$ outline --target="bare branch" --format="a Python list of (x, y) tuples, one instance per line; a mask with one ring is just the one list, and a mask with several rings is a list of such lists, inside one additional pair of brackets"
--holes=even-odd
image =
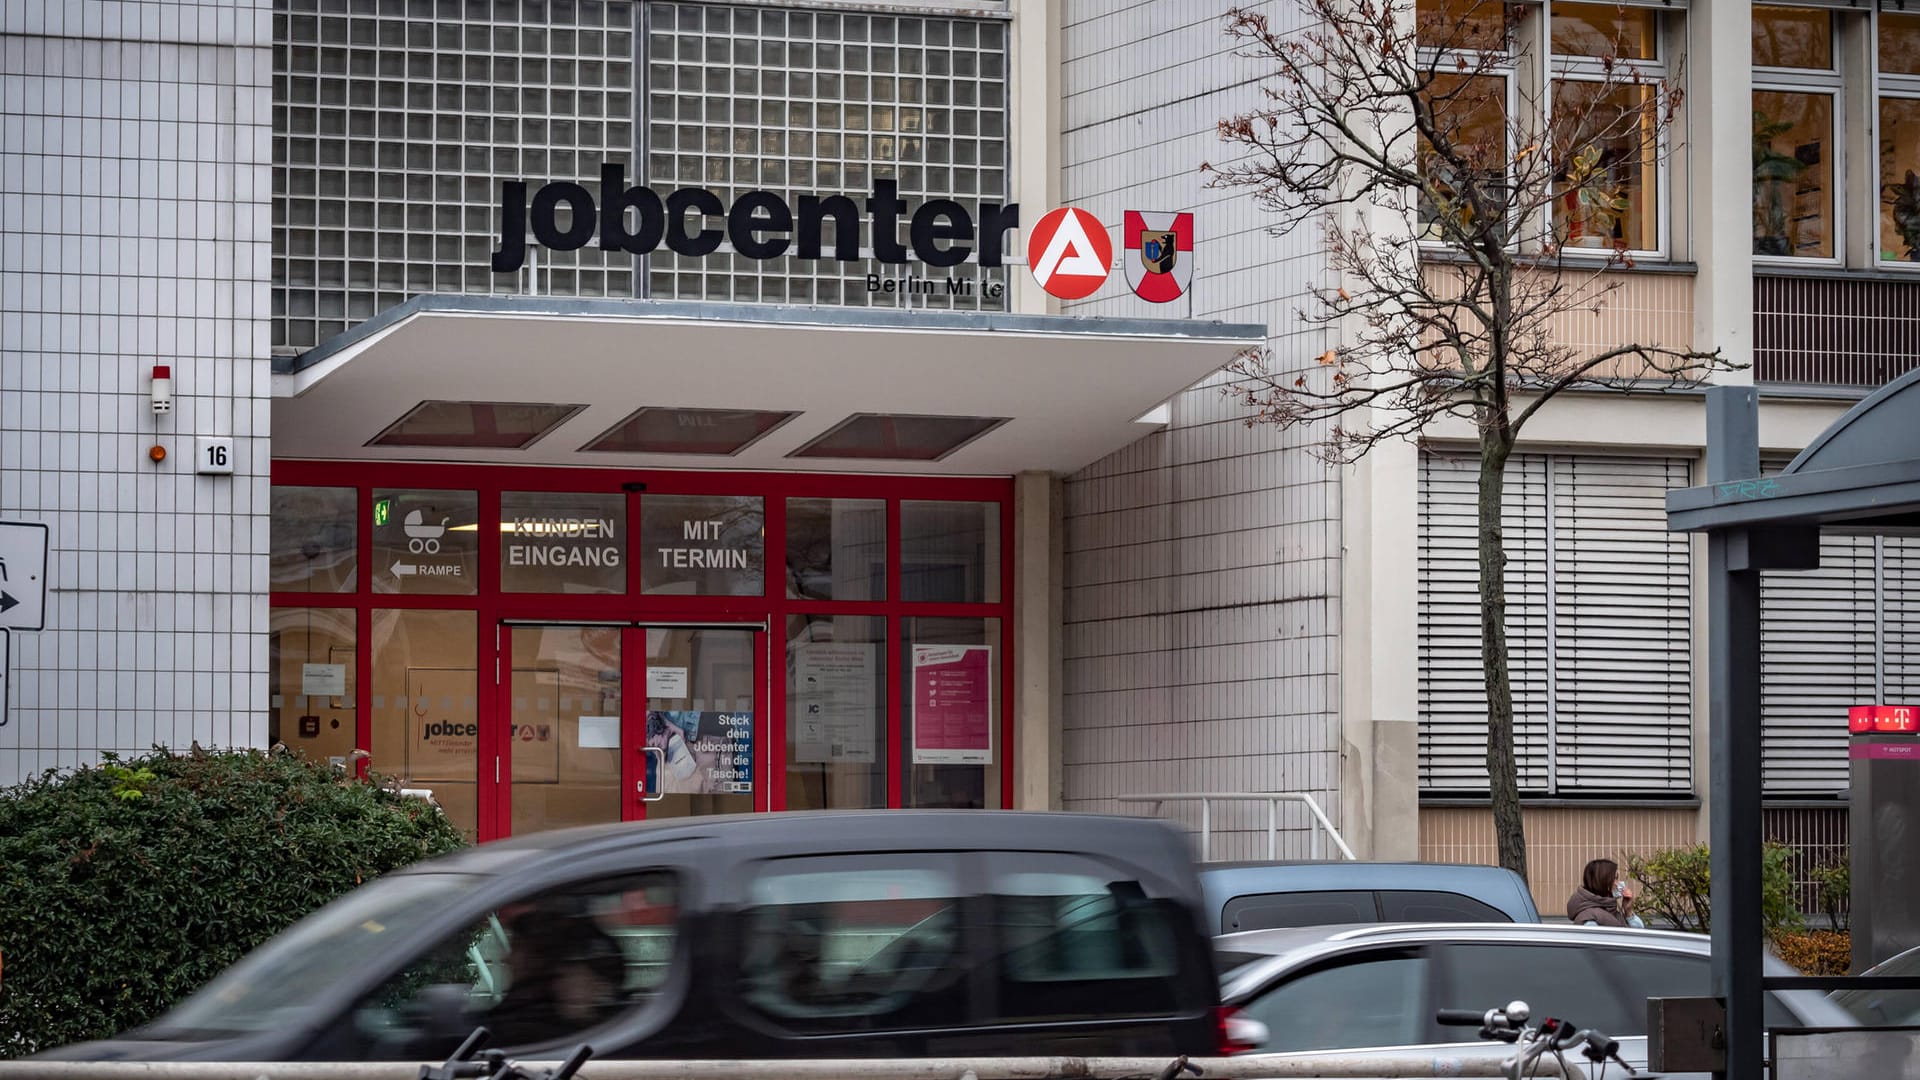
[[(1502, 89), (1523, 65), (1511, 23), (1518, 10), (1490, 0), (1415, 10), (1414, 0), (1291, 0), (1278, 11), (1231, 10), (1224, 25), (1238, 55), (1268, 69), (1261, 107), (1221, 121), (1218, 132), (1233, 154), (1204, 168), (1210, 187), (1247, 191), (1273, 215), (1276, 233), (1310, 223), (1321, 232), (1330, 280), (1308, 283), (1298, 320), (1334, 334), (1312, 377), (1242, 364), (1237, 392), (1263, 422), (1312, 426), (1336, 446), (1331, 457), (1346, 458), (1383, 438), (1418, 432), (1439, 416), (1471, 415), (1481, 431), (1509, 446), (1546, 398), (1570, 389), (1647, 391), (1689, 385), (1728, 365), (1721, 355), (1680, 342), (1642, 341), (1589, 350), (1569, 338), (1570, 318), (1604, 313), (1652, 220), (1650, 179), (1670, 155), (1679, 88), (1633, 62), (1619, 36), (1591, 47), (1576, 72), (1563, 57), (1545, 85)], [(1534, 399), (1515, 412), (1516, 393)]]
[[(1436, 420), (1468, 420), (1481, 435), (1477, 548), (1489, 787), (1501, 864), (1524, 875), (1526, 858), (1513, 743), (1513, 697), (1507, 644), (1502, 519), (1504, 468), (1524, 427), (1558, 394), (1576, 390), (1656, 392), (1692, 385), (1731, 364), (1689, 341), (1588, 342), (1572, 324), (1605, 313), (1640, 250), (1650, 249), (1657, 174), (1674, 151), (1680, 83), (1634, 58), (1624, 8), (1609, 41), (1603, 27), (1560, 45), (1554, 64), (1526, 63), (1514, 21), (1541, 17), (1537, 9), (1488, 0), (1411, 0), (1285, 0), (1260, 12), (1235, 9), (1225, 21), (1237, 55), (1265, 74), (1261, 107), (1219, 122), (1226, 160), (1204, 166), (1208, 186), (1247, 193), (1272, 216), (1273, 232), (1313, 226), (1324, 239), (1324, 278), (1304, 284), (1298, 323), (1323, 335), (1315, 345), (1286, 345), (1317, 357), (1248, 353), (1234, 362), (1224, 390), (1247, 407), (1247, 421), (1303, 430), (1320, 460), (1349, 463), (1387, 440), (1417, 439)], [(1512, 86), (1523, 72), (1548, 72), (1538, 85)]]

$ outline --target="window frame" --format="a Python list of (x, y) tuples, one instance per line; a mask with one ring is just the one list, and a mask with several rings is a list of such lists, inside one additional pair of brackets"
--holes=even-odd
[[(1392, 922), (1407, 921), (1476, 921), (1495, 925), (1504, 924), (1511, 925), (1515, 922), (1511, 916), (1483, 900), (1461, 891), (1441, 888), (1394, 888), (1375, 890), (1375, 898), (1384, 921)], [(1457, 915), (1445, 920), (1417, 920), (1391, 917), (1388, 906), (1396, 902), (1404, 904), (1412, 897), (1443, 897), (1476, 917), (1470, 919), (1463, 915)], [(1480, 909), (1484, 914), (1473, 912), (1474, 908)]]
[[(1568, 264), (1605, 264), (1622, 255), (1636, 262), (1666, 262), (1672, 254), (1672, 125), (1662, 126), (1651, 152), (1654, 156), (1655, 247), (1648, 249), (1635, 248), (1611, 249), (1566, 246), (1556, 254)], [(1546, 62), (1543, 74), (1547, 119), (1550, 126), (1559, 83), (1567, 82), (1603, 83), (1610, 75), (1600, 58), (1554, 53), (1552, 41), (1553, 0), (1547, 0), (1539, 6), (1545, 21), (1540, 37)], [(1661, 82), (1670, 77), (1673, 54), (1680, 51), (1674, 43), (1683, 23), (1668, 15), (1671, 9), (1647, 5), (1627, 4), (1630, 9), (1652, 8), (1655, 16), (1656, 53), (1652, 59), (1615, 59), (1614, 72), (1637, 72), (1651, 83), (1654, 94), (1659, 95)], [(1552, 235), (1553, 207), (1545, 207), (1545, 235)]]
[(649, 999), (626, 1008), (594, 1025), (556, 1040), (512, 1047), (515, 1051), (570, 1050), (586, 1034), (603, 1033), (620, 1045), (629, 1045), (661, 1028), (685, 1000), (691, 985), (692, 937), (686, 929), (699, 882), (688, 866), (662, 863), (628, 867), (598, 867), (594, 872), (541, 882), (538, 886), (503, 889), (498, 886), (515, 881), (511, 876), (499, 876), (495, 885), (477, 890), (459, 915), (443, 913), (432, 922), (424, 944), (378, 968), (376, 977), (360, 983), (351, 994), (340, 997), (327, 1018), (318, 1025), (311, 1045), (337, 1046), (339, 1038), (365, 1039), (355, 1019), (366, 1001), (446, 941), (484, 919), (497, 923), (498, 912), (506, 907), (563, 892), (575, 893), (593, 887), (661, 875), (672, 880), (677, 890), (674, 941), (664, 976)]
[[(1515, 135), (1512, 122), (1519, 103), (1518, 83), (1523, 70), (1513, 44), (1520, 30), (1517, 25), (1508, 27), (1508, 36), (1503, 47), (1497, 50), (1441, 47), (1417, 45), (1416, 58), (1422, 72), (1430, 72), (1437, 77), (1482, 78), (1497, 78), (1501, 80), (1502, 123), (1505, 146), (1504, 160), (1509, 164), (1504, 177), (1511, 180), (1511, 163), (1515, 150)], [(1444, 252), (1453, 250), (1452, 245), (1428, 237), (1426, 228), (1420, 223), (1420, 196), (1415, 194), (1413, 226), (1417, 251)], [(1485, 55), (1498, 55), (1502, 61), (1487, 71), (1464, 74), (1447, 70), (1446, 59), (1457, 56), (1470, 58), (1469, 63)], [(1538, 12), (1544, 9), (1543, 0), (1520, 0), (1530, 12)], [(1507, 245), (1510, 249), (1520, 248), (1523, 229), (1510, 234)], [(1416, 31), (1419, 14), (1417, 3), (1415, 7)], [(1409, 135), (1418, 143), (1418, 132)]]
[[(1638, 482), (1657, 469), (1667, 474), (1660, 491), (1695, 473), (1694, 459), (1680, 455), (1528, 448), (1516, 451), (1506, 471), (1507, 607), (1516, 753), (1522, 798), (1610, 802), (1625, 798), (1681, 803), (1699, 798), (1692, 723), (1694, 655), (1683, 644), (1694, 632), (1697, 585), (1686, 547), (1661, 528), (1631, 529), (1632, 521), (1616, 521), (1617, 544), (1658, 543), (1662, 549), (1633, 552), (1642, 559), (1662, 558), (1670, 588), (1675, 575), (1685, 574), (1684, 596), (1669, 596), (1665, 606), (1686, 628), (1665, 624), (1666, 656), (1687, 662), (1689, 675), (1673, 679), (1669, 713), (1665, 772), (1685, 775), (1685, 782), (1596, 784), (1583, 774), (1582, 731), (1615, 715), (1589, 704), (1606, 700), (1602, 687), (1590, 687), (1563, 655), (1577, 653), (1584, 638), (1577, 583), (1583, 569), (1603, 575), (1615, 548), (1587, 549), (1569, 537), (1601, 526), (1579, 510), (1583, 490), (1599, 487), (1627, 488), (1650, 500), (1652, 485)], [(1459, 679), (1448, 679), (1447, 648), (1458, 648), (1460, 623), (1446, 618), (1447, 607), (1463, 603), (1457, 565), (1459, 519), (1473, 507), (1447, 501), (1473, 451), (1455, 443), (1422, 443), (1417, 547), (1422, 573), (1419, 602), (1418, 710), (1419, 794), (1422, 801), (1486, 798), (1481, 736), (1475, 735), (1471, 784), (1446, 770), (1464, 759), (1446, 747), (1459, 744), (1467, 708), (1485, 708), (1477, 669)], [(1646, 752), (1652, 741), (1635, 742), (1646, 760), (1636, 768), (1657, 773), (1659, 758)], [(1467, 687), (1464, 701), (1448, 688), (1462, 682)], [(1626, 724), (1618, 733), (1633, 736), (1640, 729)], [(1672, 749), (1683, 740), (1685, 753)]]
[[(497, 757), (504, 777), (513, 759), (502, 721), (505, 679), (494, 674), (502, 648), (497, 631), (502, 622), (608, 622), (636, 626), (682, 623), (761, 623), (782, 636), (789, 616), (863, 615), (885, 619), (888, 637), (879, 653), (888, 738), (878, 755), (887, 777), (885, 808), (912, 805), (905, 779), (912, 761), (904, 698), (913, 671), (902, 663), (900, 644), (914, 619), (992, 619), (999, 635), (993, 662), (992, 762), (984, 766), (988, 809), (1013, 806), (1017, 711), (1014, 707), (1021, 635), (1014, 611), (1016, 591), (1014, 484), (1011, 478), (823, 473), (727, 472), (396, 462), (274, 460), (271, 465), (272, 486), (346, 488), (354, 493), (355, 584), (349, 592), (316, 592), (268, 588), (269, 608), (352, 608), (356, 625), (355, 746), (369, 747), (375, 734), (373, 620), (377, 611), (452, 608), (476, 613), (476, 705), (480, 718), (480, 841), (506, 836), (510, 814), (503, 783), (484, 762)], [(640, 501), (651, 495), (762, 495), (767, 533), (763, 562), (767, 580), (761, 596), (684, 596), (641, 593), (631, 557), (627, 590), (619, 593), (508, 593), (501, 588), (501, 500), (504, 492), (629, 494), (623, 555), (631, 555), (639, 537)], [(476, 490), (480, 521), (475, 594), (374, 593), (372, 586), (374, 490)], [(879, 599), (809, 599), (786, 595), (786, 507), (788, 498), (878, 500), (884, 505), (886, 595)], [(997, 544), (997, 602), (948, 602), (903, 600), (901, 504), (908, 502), (994, 503), (999, 519), (987, 542)], [(784, 755), (796, 729), (789, 721), (784, 651), (774, 651), (758, 702), (755, 811), (788, 809), (789, 774)], [(361, 760), (357, 770), (383, 766)]]
[[(1430, 992), (1436, 999), (1461, 979), (1458, 958), (1463, 950), (1479, 954), (1488, 949), (1525, 950), (1533, 955), (1527, 966), (1549, 972), (1554, 968), (1552, 952), (1558, 950), (1585, 958), (1600, 978), (1600, 986), (1625, 1017), (1633, 1015), (1632, 1002), (1617, 963), (1616, 953), (1636, 951), (1599, 946), (1554, 938), (1534, 940), (1526, 937), (1479, 939), (1469, 937), (1436, 943), (1430, 951)], [(1483, 1041), (1461, 1029), (1438, 1029), (1436, 1041), (1461, 1044)], [(1544, 1015), (1558, 1015), (1562, 1008), (1550, 1001), (1529, 999), (1530, 1003)], [(1608, 1027), (1608, 1032), (1621, 1038), (1645, 1036), (1645, 1032), (1618, 1032)], [(1483, 1007), (1475, 1002), (1450, 1002), (1444, 1007), (1459, 1008)], [(1694, 955), (1681, 950), (1653, 950), (1684, 956)], [(1596, 1022), (1590, 1014), (1578, 1018), (1583, 1022)], [(1501, 989), (1502, 994), (1520, 996), (1510, 989)]]
[[(1222, 933), (1256, 930), (1305, 927), (1320, 925), (1340, 925), (1336, 922), (1282, 923), (1243, 928), (1230, 921), (1248, 911), (1258, 911), (1270, 907), (1288, 907), (1285, 901), (1298, 900), (1304, 905), (1311, 898), (1335, 897), (1358, 900), (1363, 897), (1370, 915), (1357, 921), (1367, 923), (1378, 923), (1384, 921), (1381, 912), (1379, 890), (1367, 888), (1337, 889), (1288, 890), (1236, 895), (1223, 904), (1220, 915)], [(1277, 897), (1282, 903), (1270, 903)]]
[(1370, 1043), (1360, 1046), (1323, 1048), (1317, 1051), (1285, 1047), (1262, 1047), (1262, 1053), (1316, 1052), (1335, 1053), (1425, 1045), (1438, 1042), (1440, 1029), (1434, 1020), (1435, 1010), (1441, 1006), (1436, 997), (1439, 988), (1436, 950), (1427, 942), (1406, 942), (1355, 949), (1313, 958), (1302, 964), (1272, 974), (1251, 990), (1232, 995), (1237, 1000), (1230, 1006), (1243, 1011), (1256, 1000), (1288, 988), (1304, 980), (1333, 970), (1396, 960), (1411, 960), (1419, 964), (1417, 992), (1421, 1002), (1413, 1017), (1415, 1038), (1405, 1043)]
[[(1540, 96), (1550, 123), (1556, 84), (1564, 81), (1603, 82), (1604, 70), (1599, 59), (1555, 53), (1552, 46), (1552, 0), (1517, 0), (1527, 14), (1511, 28), (1506, 47), (1498, 50), (1420, 47), (1417, 56), (1420, 63), (1446, 75), (1444, 59), (1456, 55), (1477, 58), (1493, 52), (1502, 56), (1502, 62), (1477, 77), (1501, 78), (1508, 161), (1515, 153), (1514, 117), (1521, 103), (1521, 80), (1537, 78)], [(1580, 247), (1565, 247), (1556, 255), (1570, 265), (1599, 267), (1622, 255), (1636, 262), (1666, 262), (1673, 256), (1673, 134), (1663, 127), (1655, 147), (1655, 248), (1600, 249)], [(1646, 78), (1664, 80), (1670, 76), (1674, 56), (1684, 52), (1681, 36), (1685, 23), (1671, 13), (1688, 11), (1686, 2), (1655, 3), (1648, 0), (1613, 0), (1629, 8), (1655, 10), (1657, 51), (1653, 59), (1616, 61), (1616, 67), (1640, 71)], [(1430, 239), (1418, 222), (1416, 208), (1415, 239), (1419, 251), (1444, 253), (1450, 245)], [(1540, 56), (1529, 64), (1526, 47), (1515, 48), (1520, 38), (1529, 34), (1525, 20), (1538, 20), (1538, 32), (1532, 34)], [(1523, 247), (1531, 234), (1522, 228), (1509, 237), (1510, 248)], [(1550, 235), (1553, 211), (1550, 205), (1542, 209), (1541, 235)]]
[[(950, 871), (956, 917), (957, 943), (951, 958), (967, 965), (960, 995), (966, 1002), (965, 1014), (942, 1026), (957, 1029), (976, 1027), (991, 1018), (985, 1001), (986, 985), (979, 972), (992, 960), (981, 914), (981, 896), (986, 885), (985, 871), (977, 854), (959, 851), (841, 851), (757, 858), (740, 863), (730, 876), (729, 894), (743, 898), (722, 917), (730, 925), (718, 962), (726, 986), (719, 994), (722, 1010), (750, 1028), (773, 1028), (801, 1040), (840, 1040), (888, 1033), (905, 1034), (915, 1030), (911, 1025), (894, 1027), (850, 1026), (828, 1031), (808, 1023), (809, 1018), (784, 1016), (755, 1004), (747, 988), (749, 951), (748, 912), (758, 904), (749, 903), (756, 882), (790, 873), (799, 865), (856, 864), (843, 872), (852, 877), (867, 863), (880, 861), (895, 869)], [(872, 1020), (872, 1014), (860, 1014), (860, 1018)]]
[[(1833, 207), (1828, 227), (1833, 253), (1829, 256), (1765, 255), (1756, 252), (1751, 255), (1755, 267), (1842, 267), (1847, 265), (1849, 224), (1847, 136), (1845, 57), (1838, 13), (1823, 4), (1757, 1), (1754, 7), (1816, 8), (1826, 13), (1828, 22), (1829, 52), (1834, 61), (1829, 69), (1795, 68), (1751, 65), (1749, 112), (1753, 93), (1763, 92), (1817, 94), (1829, 97), (1832, 120), (1830, 135), (1835, 154), (1832, 170)], [(1878, 176), (1877, 160), (1873, 175)]]
[(1904, 10), (1892, 7), (1884, 0), (1872, 9), (1868, 28), (1870, 101), (1867, 120), (1872, 151), (1872, 159), (1867, 170), (1872, 180), (1872, 256), (1868, 264), (1874, 268), (1902, 274), (1920, 274), (1920, 260), (1884, 259), (1879, 240), (1882, 230), (1882, 203), (1884, 163), (1881, 154), (1881, 104), (1884, 99), (1920, 100), (1920, 73), (1886, 73), (1881, 70), (1880, 37), (1880, 20), (1887, 14), (1920, 15), (1920, 7)]
[[(1180, 930), (1190, 913), (1178, 893), (1163, 887), (1155, 875), (1120, 858), (1096, 852), (1007, 851), (975, 854), (981, 889), (979, 941), (983, 959), (977, 970), (982, 1016), (993, 1024), (1064, 1023), (1159, 1020), (1178, 1015), (1197, 978), (1207, 978), (1188, 954), (1190, 938)], [(1157, 932), (1169, 953), (1159, 958), (1173, 965), (1165, 971), (1146, 968), (1115, 974), (1059, 974), (1050, 978), (1018, 978), (1006, 962), (1019, 946), (1008, 946), (1002, 915), (1007, 898), (1055, 895), (1001, 891), (1001, 884), (1010, 877), (1037, 872), (1064, 872), (1070, 875), (1094, 870), (1138, 886), (1137, 908), (1154, 914), (1162, 921), (1142, 938)], [(1040, 996), (1056, 1004), (1077, 998), (1098, 1000), (1101, 1004), (1067, 1016), (1016, 1015), (1015, 992), (1024, 988), (1027, 995)], [(1140, 998), (1163, 993), (1167, 1000), (1151, 1007), (1114, 1008), (1113, 1001)], [(1057, 918), (1043, 940), (1056, 938), (1073, 924)], [(1126, 905), (1116, 899), (1112, 917), (1121, 918)], [(1206, 939), (1206, 950), (1211, 956), (1211, 939)]]

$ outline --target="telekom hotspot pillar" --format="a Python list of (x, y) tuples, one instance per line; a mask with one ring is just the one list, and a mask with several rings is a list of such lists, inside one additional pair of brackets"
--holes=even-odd
[(1920, 831), (1920, 707), (1871, 705), (1850, 708), (1850, 845), (1852, 964), (1855, 975), (1920, 942)]

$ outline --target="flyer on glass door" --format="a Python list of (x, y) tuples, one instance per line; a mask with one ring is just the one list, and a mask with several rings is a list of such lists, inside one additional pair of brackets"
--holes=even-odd
[(991, 645), (914, 645), (912, 657), (913, 716), (911, 725), (913, 741), (912, 759), (914, 764), (989, 764), (992, 760)]
[(881, 661), (880, 645), (869, 643), (803, 643), (792, 650), (796, 763), (875, 763), (878, 759), (875, 716), (878, 703), (876, 689)]

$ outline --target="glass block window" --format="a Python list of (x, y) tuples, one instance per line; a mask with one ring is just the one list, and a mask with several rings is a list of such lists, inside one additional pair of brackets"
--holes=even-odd
[[(274, 0), (273, 345), (284, 351), (302, 351), (416, 294), (432, 292), (520, 292), (529, 273), (493, 275), (488, 260), (496, 242), (501, 180), (574, 180), (597, 192), (602, 162), (619, 163), (633, 174), (635, 17), (631, 0)], [(539, 251), (540, 291), (566, 295), (633, 295), (633, 257), (603, 252), (595, 244), (574, 252)]]
[[(928, 198), (953, 198), (979, 222), (979, 205), (1007, 201), (1007, 28), (1003, 22), (980, 19), (660, 2), (647, 8), (647, 177), (656, 190), (698, 186), (713, 190), (727, 206), (747, 190), (848, 195), (862, 208), (861, 249), (873, 248), (864, 202), (876, 179), (894, 179), (909, 213)], [(650, 296), (695, 299), (833, 305), (1003, 309), (1006, 300), (984, 298), (980, 278), (1005, 283), (1007, 267), (982, 271), (973, 261), (949, 268), (781, 257), (761, 262), (721, 252), (698, 259), (677, 255), (663, 247), (648, 257)], [(867, 274), (929, 277), (942, 286), (932, 293), (868, 292)], [(975, 282), (972, 291), (949, 296), (943, 285), (949, 275)], [(897, 221), (898, 241), (908, 241), (908, 216)]]
[[(780, 257), (763, 263), (722, 251), (699, 259), (657, 250), (637, 273), (634, 256), (589, 245), (567, 253), (529, 246), (530, 264), (515, 274), (493, 274), (502, 181), (524, 180), (530, 196), (551, 181), (573, 181), (600, 198), (601, 165), (611, 163), (663, 193), (691, 185), (712, 189), (728, 206), (746, 190), (849, 196), (863, 210), (861, 248), (872, 251), (864, 201), (876, 180), (893, 179), (904, 207), (895, 231), (905, 246), (912, 210), (930, 198), (952, 198), (979, 222), (981, 205), (1008, 202), (1007, 25), (998, 19), (631, 0), (274, 0), (273, 346), (298, 353), (420, 293), (516, 293), (536, 291), (562, 296), (634, 296), (829, 305), (1005, 308), (1005, 297), (986, 298), (976, 263), (950, 268)], [(932, 278), (936, 289), (867, 291), (869, 275)], [(944, 288), (949, 273), (974, 285), (956, 296)], [(983, 272), (1004, 287), (1006, 267)]]

